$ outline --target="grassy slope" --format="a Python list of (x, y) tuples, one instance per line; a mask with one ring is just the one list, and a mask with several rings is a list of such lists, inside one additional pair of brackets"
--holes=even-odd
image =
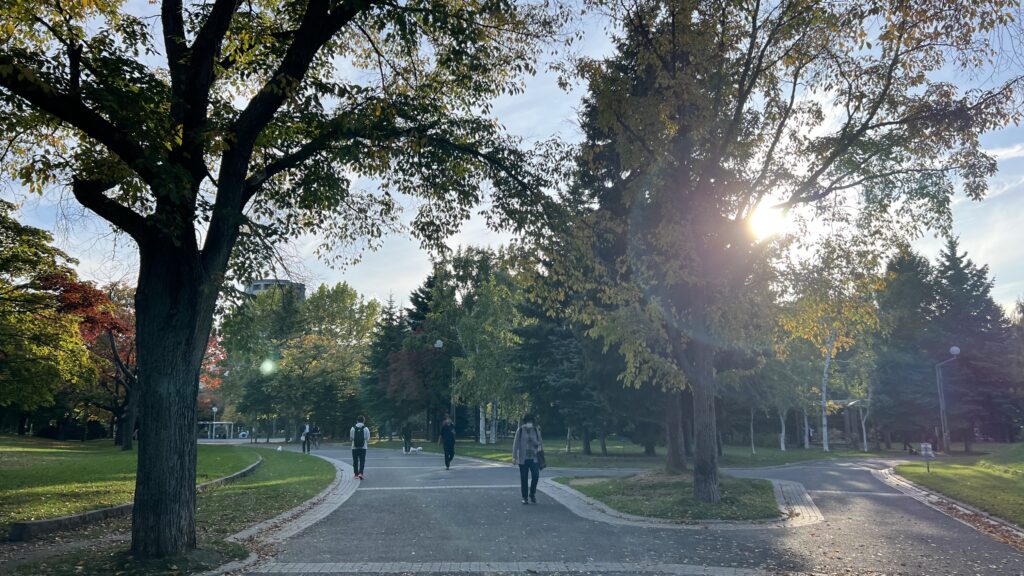
[[(14, 573), (20, 576), (80, 576), (118, 574), (125, 576), (139, 576), (157, 574), (187, 574), (211, 569), (233, 558), (243, 557), (248, 553), (241, 546), (224, 542), (224, 538), (248, 526), (273, 517), (300, 504), (322, 491), (335, 478), (332, 464), (318, 458), (293, 452), (277, 452), (268, 448), (259, 448), (257, 453), (264, 457), (264, 463), (253, 474), (231, 484), (213, 489), (197, 496), (197, 535), (200, 549), (185, 557), (160, 561), (144, 562), (132, 559), (125, 544), (78, 552), (19, 567)], [(124, 531), (131, 528), (126, 517), (104, 528), (109, 531)]]
[[(0, 534), (6, 534), (12, 522), (67, 515), (131, 501), (134, 493), (135, 452), (123, 452), (108, 441), (78, 442), (58, 442), (39, 439), (2, 436), (0, 440)], [(257, 460), (257, 453), (247, 447), (199, 445), (197, 482), (201, 483), (236, 472)]]
[(334, 479), (335, 469), (330, 463), (319, 458), (288, 451), (277, 452), (270, 448), (259, 448), (258, 453), (264, 457), (264, 462), (256, 472), (240, 480), (200, 495), (197, 505), (198, 525), (202, 541), (204, 533), (209, 538), (223, 538), (255, 523), (274, 516), (298, 505), (319, 493)]
[(783, 451), (776, 448), (757, 447), (757, 455), (751, 454), (750, 446), (723, 446), (723, 455), (720, 459), (720, 466), (733, 468), (773, 466), (810, 461), (826, 459), (878, 457), (878, 453), (865, 453), (860, 451), (846, 450), (835, 450), (828, 452), (822, 451), (820, 447), (814, 447), (807, 449), (793, 447)]
[(914, 482), (946, 494), (951, 497), (963, 501), (1018, 525), (1024, 527), (1024, 444), (1007, 445), (980, 445), (976, 448), (989, 454), (973, 456), (961, 456), (940, 460), (931, 464), (931, 474), (924, 463), (914, 463), (898, 466), (896, 472)]
[(631, 514), (683, 522), (692, 522), (702, 520), (752, 520), (776, 518), (780, 513), (775, 500), (771, 483), (765, 480), (740, 479), (723, 476), (721, 480), (721, 503), (711, 504), (694, 501), (692, 490), (692, 476), (686, 475), (644, 474), (627, 478), (583, 479), (555, 479), (619, 511)]

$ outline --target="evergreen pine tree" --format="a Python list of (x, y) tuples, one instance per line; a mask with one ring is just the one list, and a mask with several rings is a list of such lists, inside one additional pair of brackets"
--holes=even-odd
[(950, 345), (962, 349), (958, 361), (945, 366), (942, 371), (951, 436), (964, 442), (968, 452), (977, 432), (1003, 439), (1009, 424), (1013, 402), (1009, 362), (1009, 324), (1002, 309), (991, 296), (992, 284), (987, 266), (978, 266), (959, 250), (959, 241), (951, 237), (940, 255), (936, 273), (938, 283), (936, 323), (939, 335), (932, 353), (936, 362), (946, 359)]
[(933, 321), (936, 303), (936, 290), (934, 272), (928, 260), (910, 250), (904, 250), (888, 262), (886, 269), (886, 284), (878, 296), (879, 316), (883, 336), (875, 341), (876, 362), (872, 406), (872, 416), (889, 441), (894, 433), (899, 441), (924, 442), (938, 418), (938, 400), (935, 387), (933, 361), (928, 352), (936, 347), (936, 331)]
[(362, 401), (372, 418), (385, 427), (387, 432), (399, 430), (401, 415), (392, 401), (388, 397), (388, 384), (392, 355), (400, 350), (407, 331), (406, 321), (402, 312), (396, 305), (393, 297), (389, 297), (379, 316), (376, 327), (374, 337), (366, 357), (362, 379)]

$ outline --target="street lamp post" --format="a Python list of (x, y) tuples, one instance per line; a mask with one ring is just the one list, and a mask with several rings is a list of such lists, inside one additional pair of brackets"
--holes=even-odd
[(952, 346), (949, 351), (952, 357), (945, 361), (937, 363), (935, 367), (938, 393), (939, 397), (940, 420), (943, 450), (948, 454), (950, 453), (950, 439), (948, 427), (946, 405), (945, 401), (943, 384), (941, 374), (941, 367), (946, 364), (956, 360), (960, 352), (960, 348), (956, 346)]
[[(454, 355), (451, 355), (452, 367), (452, 375), (450, 388), (451, 394), (451, 417), (454, 425), (456, 417), (455, 408), (455, 392), (454, 388), (455, 384), (455, 359)], [(442, 339), (437, 339), (434, 344), (434, 347), (439, 350), (444, 347), (444, 343)]]
[(211, 423), (211, 427), (209, 433), (212, 440), (216, 434), (214, 434), (216, 423), (216, 417), (218, 409), (216, 406), (212, 406), (213, 418), (213, 422)]

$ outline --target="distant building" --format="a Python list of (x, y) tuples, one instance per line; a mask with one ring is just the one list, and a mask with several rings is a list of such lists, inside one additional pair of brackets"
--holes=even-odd
[(261, 279), (250, 284), (245, 290), (246, 294), (254, 296), (273, 288), (277, 288), (281, 289), (288, 288), (297, 290), (300, 296), (305, 300), (305, 284), (282, 279)]

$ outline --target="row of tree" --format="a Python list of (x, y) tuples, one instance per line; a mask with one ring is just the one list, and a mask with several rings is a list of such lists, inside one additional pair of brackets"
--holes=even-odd
[(375, 300), (366, 301), (345, 283), (332, 286), (321, 286), (306, 299), (295, 285), (268, 290), (252, 298), (246, 298), (225, 316), (220, 329), (226, 354), (219, 366), (221, 376), (220, 397), (234, 407), (249, 425), (253, 440), (261, 433), (268, 438), (283, 426), (290, 437), (297, 438), (296, 427), (307, 418), (318, 425), (324, 433), (336, 437), (345, 435), (360, 411), (359, 384), (363, 361), (381, 307)]
[[(761, 330), (745, 345), (716, 357), (718, 446), (725, 440), (755, 439), (754, 418), (762, 432), (778, 434), (777, 446), (817, 443), (829, 450), (830, 416), (843, 416), (847, 444), (857, 435), (865, 451), (870, 437), (877, 442), (938, 440), (938, 402), (934, 369), (952, 342), (965, 352), (943, 373), (953, 437), (969, 445), (977, 437), (1014, 441), (1022, 426), (1021, 329), (1020, 309), (1009, 319), (991, 296), (992, 280), (950, 240), (935, 266), (908, 249), (897, 250), (884, 266), (852, 267), (851, 255), (828, 241), (792, 269), (780, 266), (760, 307), (747, 309)], [(334, 380), (345, 389), (346, 404), (284, 400), (284, 410), (265, 412), (267, 418), (299, 418), (327, 410), (331, 414), (366, 412), (377, 427), (393, 430), (412, 419), (432, 439), (445, 413), (461, 414), (459, 429), (476, 431), (483, 443), (489, 419), (493, 442), (500, 421), (513, 420), (527, 408), (539, 412), (548, 430), (562, 430), (581, 439), (584, 452), (590, 453), (592, 440), (617, 434), (642, 444), (652, 454), (657, 443), (668, 447), (670, 468), (685, 469), (694, 447), (693, 395), (688, 387), (665, 387), (652, 378), (622, 386), (630, 365), (622, 351), (605, 345), (602, 333), (573, 317), (570, 307), (544, 306), (555, 290), (553, 277), (533, 265), (532, 253), (521, 246), (501, 252), (467, 248), (438, 261), (424, 284), (410, 295), (410, 307), (402, 311), (391, 300), (382, 307), (373, 332), (351, 350), (366, 350), (357, 386), (355, 376)], [(316, 397), (317, 379), (283, 371), (255, 376), (248, 393), (270, 398), (280, 386), (267, 383), (282, 378), (295, 395)], [(275, 306), (283, 326), (296, 326), (287, 290), (247, 302), (239, 311)], [(225, 342), (234, 342), (243, 313), (235, 312), (225, 324)], [(277, 353), (262, 351), (243, 363), (252, 374)]]

